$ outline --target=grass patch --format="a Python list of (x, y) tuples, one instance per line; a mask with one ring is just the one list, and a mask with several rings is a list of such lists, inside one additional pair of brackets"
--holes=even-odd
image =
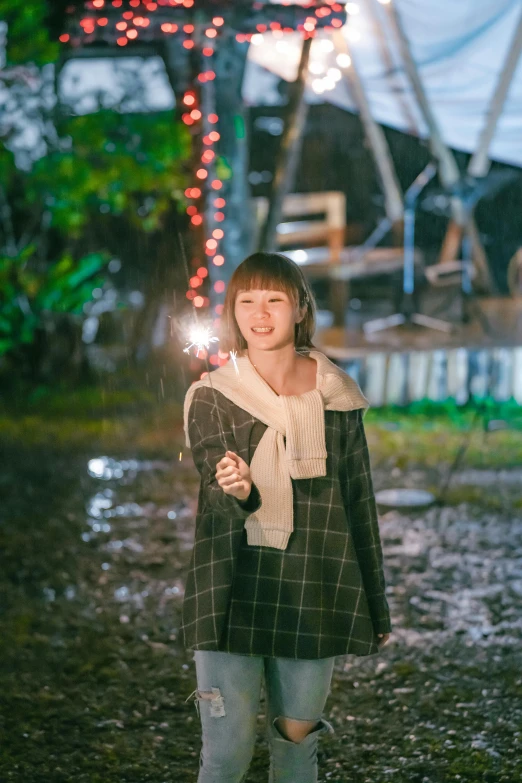
[[(26, 446), (51, 444), (57, 449), (101, 449), (106, 451), (139, 450), (145, 453), (169, 456), (183, 448), (182, 413), (182, 395), (165, 397), (145, 386), (142, 378), (120, 375), (107, 386), (61, 387), (39, 387), (23, 394), (13, 394), (0, 404), (0, 436), (3, 441)], [(364, 422), (374, 463), (388, 462), (403, 470), (418, 464), (430, 467), (452, 463), (460, 449), (466, 444), (465, 463), (468, 467), (485, 468), (508, 468), (522, 465), (522, 409), (512, 402), (502, 404), (484, 403), (477, 416), (477, 407), (472, 405), (458, 407), (452, 402), (441, 404), (423, 402), (400, 408), (393, 406), (369, 410)], [(500, 429), (487, 432), (486, 425), (491, 421), (504, 423)]]

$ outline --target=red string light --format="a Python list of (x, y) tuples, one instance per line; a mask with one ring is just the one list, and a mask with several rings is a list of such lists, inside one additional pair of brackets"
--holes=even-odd
[[(214, 130), (203, 135), (201, 142), (204, 148), (200, 159), (202, 164), (195, 172), (196, 179), (202, 182), (209, 182), (209, 187), (214, 190), (219, 190), (223, 184), (218, 178), (209, 179), (210, 169), (216, 158), (216, 152), (211, 148), (220, 138), (220, 134)], [(216, 113), (212, 112), (204, 116), (200, 106), (197, 91), (187, 90), (182, 101), (189, 111), (182, 115), (183, 121), (193, 128), (193, 133), (203, 129), (205, 124), (215, 125), (219, 119)], [(223, 229), (212, 229), (212, 236), (205, 240), (204, 253), (209, 263), (211, 259), (215, 266), (222, 266), (225, 260), (223, 254), (218, 252), (219, 241), (224, 237)], [(194, 258), (193, 263), (197, 268), (197, 274), (191, 278), (191, 289), (199, 287), (208, 276), (208, 268), (198, 264), (198, 260)], [(186, 208), (191, 217), (191, 224), (195, 227), (202, 227), (205, 223), (204, 216), (194, 204)], [(218, 29), (224, 22), (223, 17), (214, 17), (212, 25), (205, 28), (205, 38), (216, 39), (218, 35)], [(203, 68), (196, 78), (198, 83), (202, 85), (215, 79), (215, 71)], [(194, 25), (188, 24), (181, 28), (188, 37), (182, 44), (187, 48), (193, 48), (194, 42), (191, 35), (194, 31)], [(185, 192), (186, 198), (196, 201), (202, 197), (202, 187), (188, 187)], [(201, 307), (209, 306), (210, 298), (197, 296), (190, 299), (194, 306)], [(201, 49), (203, 57), (211, 57), (215, 49), (207, 45)], [(214, 219), (218, 221), (224, 220), (224, 212), (214, 213)], [(225, 199), (213, 199), (221, 209), (225, 205)], [(221, 293), (223, 289), (218, 285), (216, 292)], [(217, 359), (214, 355), (211, 359), (215, 363)]]
[[(209, 126), (216, 126), (220, 119), (216, 113), (205, 109), (211, 99), (200, 104), (200, 90), (211, 90), (210, 84), (217, 76), (209, 65), (225, 23), (225, 18), (218, 14), (198, 23), (198, 51), (205, 66), (201, 66), (195, 80), (195, 88), (187, 90), (183, 96), (181, 118), (199, 144), (199, 161), (193, 178), (200, 186), (187, 187), (184, 194), (187, 200), (186, 213), (192, 229), (198, 229), (198, 242), (202, 239), (199, 257), (192, 260), (194, 270), (186, 296), (197, 308), (209, 307), (210, 299), (203, 293), (197, 295), (193, 288), (201, 288), (208, 277), (210, 263), (219, 268), (225, 263), (225, 258), (219, 247), (225, 235), (223, 229), (215, 226), (225, 221), (226, 200), (217, 193), (224, 187), (223, 181), (216, 176), (215, 164), (217, 155), (214, 146), (221, 139), (218, 130), (209, 130)], [(154, 16), (148, 17), (160, 7), (183, 8), (188, 9), (198, 5), (194, 0), (129, 0), (124, 5), (123, 0), (87, 0), (85, 7), (97, 13), (108, 6), (120, 10), (120, 20), (114, 25), (109, 16), (85, 16), (80, 22), (84, 34), (90, 38), (96, 31), (113, 25), (120, 34), (115, 42), (122, 47), (141, 36), (141, 31), (151, 27)], [(324, 25), (327, 19), (328, 29), (339, 28), (343, 23), (340, 18), (331, 18), (333, 14), (344, 12), (344, 5), (336, 0), (322, 0), (321, 7), (316, 7), (316, 0), (306, 0), (299, 5), (306, 10), (297, 26), (305, 39), (314, 37), (319, 24)], [(194, 23), (176, 24), (158, 19), (158, 26), (165, 35), (180, 34), (184, 50), (194, 50), (196, 46), (195, 27)], [(273, 20), (267, 24), (261, 22), (250, 32), (235, 34), (236, 41), (243, 43), (251, 42), (254, 33), (259, 38), (269, 30), (275, 39), (294, 31), (296, 27), (284, 27), (281, 22)], [(213, 291), (220, 295), (225, 289), (224, 279), (213, 282)], [(228, 355), (210, 357), (210, 362), (214, 365), (227, 361)], [(213, 309), (217, 317), (213, 322), (217, 325), (224, 306), (219, 304)], [(70, 34), (64, 32), (59, 39), (62, 43), (70, 42)], [(282, 6), (291, 6), (297, 0), (279, 0)], [(265, 3), (254, 4), (254, 11), (266, 8)], [(209, 199), (210, 213), (205, 210), (205, 195)]]

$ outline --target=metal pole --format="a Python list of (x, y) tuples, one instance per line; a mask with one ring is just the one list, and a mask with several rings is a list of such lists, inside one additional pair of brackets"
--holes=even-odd
[(497, 126), (522, 50), (522, 12), (516, 29), (488, 109), (486, 121), (481, 133), (477, 147), (468, 165), (468, 173), (475, 178), (486, 176), (490, 167), (489, 148)]
[(351, 66), (344, 67), (340, 66), (346, 73), (352, 86), (355, 100), (382, 184), (384, 194), (386, 214), (392, 224), (402, 221), (404, 212), (402, 192), (387, 142), (381, 126), (373, 118), (361, 78), (346, 39), (341, 30), (335, 30), (332, 36), (333, 42), (338, 52), (348, 55), (351, 61)]
[(460, 171), (452, 153), (444, 142), (436, 119), (426, 95), (418, 70), (417, 65), (412, 55), (410, 45), (397, 10), (392, 2), (388, 6), (388, 18), (395, 34), (408, 78), (412, 86), (416, 98), (429, 131), (429, 143), (435, 158), (439, 161), (441, 178), (449, 189), (456, 186), (460, 178)]
[(269, 208), (265, 222), (260, 232), (259, 250), (274, 250), (277, 228), (282, 216), (284, 199), (293, 183), (298, 157), (308, 109), (308, 105), (305, 99), (305, 89), (311, 48), (312, 38), (306, 38), (303, 43), (297, 77), (293, 85), (287, 109), (285, 125), (282, 137), (269, 199)]
[(422, 191), (436, 174), (436, 167), (433, 163), (429, 163), (421, 173), (416, 178), (407, 191), (405, 199), (404, 224), (404, 278), (403, 287), (405, 295), (412, 295), (414, 291), (415, 249), (414, 241), (415, 233), (415, 214), (418, 199)]
[[(395, 6), (391, 3), (386, 6), (388, 10), (387, 16), (398, 42), (406, 73), (414, 91), (417, 101), (429, 130), (429, 143), (433, 154), (439, 163), (439, 176), (445, 189), (454, 194), (451, 198), (451, 205), (454, 222), (463, 230), (468, 231), (473, 246), (475, 264), (482, 277), (484, 288), (490, 291), (494, 289), (493, 282), (490, 274), (486, 255), (480, 239), (473, 215), (466, 209), (462, 199), (456, 192), (460, 186), (461, 175), (453, 153), (443, 140), (436, 118), (432, 111), (419, 75), (416, 63), (412, 55), (409, 42), (402, 25), (401, 19)], [(384, 10), (383, 6), (379, 7)]]

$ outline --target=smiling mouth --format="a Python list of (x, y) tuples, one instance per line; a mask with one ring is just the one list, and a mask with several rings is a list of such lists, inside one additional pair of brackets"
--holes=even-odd
[(266, 334), (270, 333), (275, 329), (272, 327), (268, 327), (258, 328), (252, 327), (251, 329), (254, 333), (261, 334)]

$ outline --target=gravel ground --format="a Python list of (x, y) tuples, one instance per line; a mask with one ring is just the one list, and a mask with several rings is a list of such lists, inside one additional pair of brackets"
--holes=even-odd
[[(42, 445), (10, 445), (0, 485), (4, 499), (0, 512), (2, 617), (0, 687), (0, 778), (5, 781), (99, 783), (196, 783), (200, 740), (199, 721), (190, 695), (195, 687), (194, 662), (178, 641), (184, 574), (190, 558), (198, 479), (188, 454), (164, 460), (126, 456), (122, 449), (110, 456)], [(341, 783), (376, 783), (517, 782), (522, 780), (522, 525), (520, 501), (521, 470), (485, 468), (464, 468), (453, 477), (450, 504), (415, 512), (383, 511), (380, 521), (394, 631), (388, 644), (374, 657), (339, 656), (325, 714), (336, 732), (323, 738), (319, 752), (320, 780)], [(443, 480), (443, 470), (432, 464), (399, 467), (387, 458), (374, 469), (375, 488), (398, 486), (436, 488)], [(266, 783), (268, 758), (263, 736), (264, 698), (259, 711), (259, 738), (248, 778), (249, 783)]]

